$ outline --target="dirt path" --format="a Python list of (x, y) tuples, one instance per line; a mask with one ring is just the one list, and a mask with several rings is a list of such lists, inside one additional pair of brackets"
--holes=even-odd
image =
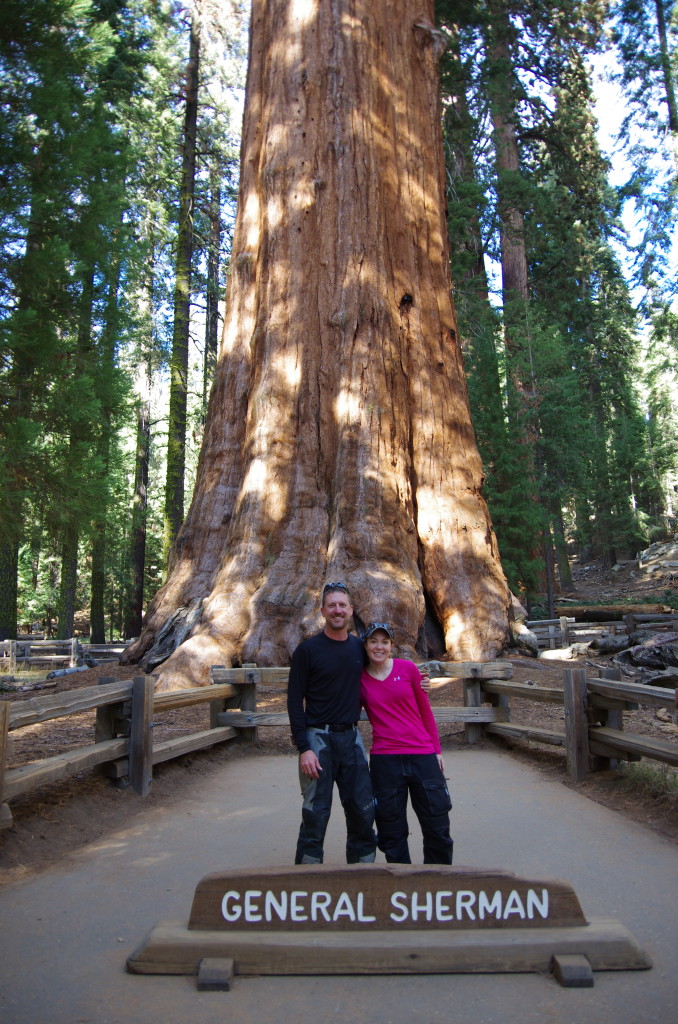
[[(336, 1021), (345, 1024), (465, 1024), (469, 1023), (573, 1024), (585, 1017), (599, 1024), (667, 1024), (674, 1019), (678, 984), (674, 961), (678, 930), (672, 894), (678, 881), (676, 849), (651, 832), (565, 788), (505, 752), (466, 748), (447, 753), (454, 802), (453, 825), (457, 863), (480, 868), (500, 868), (533, 879), (564, 878), (574, 886), (587, 918), (612, 917), (625, 926), (655, 963), (651, 971), (596, 973), (593, 989), (561, 989), (552, 978), (535, 974), (356, 977), (237, 978), (229, 993), (198, 993), (193, 978), (125, 974), (125, 960), (159, 919), (186, 921), (195, 884), (206, 872), (290, 863), (300, 814), (295, 758), (281, 755), (235, 758), (203, 777), (192, 772), (182, 794), (143, 802), (143, 811), (50, 869), (0, 890), (0, 1017), (7, 1024), (177, 1024), (198, 1020), (203, 1024), (275, 1024), (288, 1019), (301, 1024)], [(342, 863), (344, 838), (341, 814), (334, 813), (325, 854), (328, 863)], [(422, 841), (413, 827), (412, 849), (417, 856)]]
[[(147, 807), (170, 806), (181, 800), (197, 778), (206, 782), (227, 763), (250, 755), (248, 748), (230, 745), (181, 758), (155, 768), (152, 794), (146, 803), (129, 790), (117, 789), (108, 781), (89, 772), (51, 785), (13, 802), (14, 827), (0, 834), (0, 883), (25, 877), (75, 853), (84, 846), (145, 815)], [(597, 773), (577, 788), (584, 794), (678, 843), (678, 796), (643, 787), (616, 773)], [(17, 732), (10, 764), (14, 766), (92, 743), (94, 712), (28, 727)], [(652, 590), (652, 578), (638, 573), (631, 564), (616, 572), (605, 570), (596, 564), (574, 568), (576, 592), (570, 596), (577, 600), (665, 599), (669, 592)], [(563, 749), (531, 743), (515, 743), (510, 746), (514, 756), (536, 767), (546, 778), (568, 786)], [(583, 659), (565, 664), (512, 656), (515, 680), (549, 686), (561, 686), (564, 668), (584, 663)], [(564, 713), (562, 707), (512, 699), (511, 720), (555, 730), (563, 730)], [(209, 726), (206, 707), (170, 712), (157, 717), (156, 739), (170, 738)], [(626, 729), (678, 742), (678, 729), (658, 718), (652, 709), (642, 708), (625, 716)], [(101, 675), (130, 679), (133, 669), (117, 665), (97, 668), (62, 678), (47, 693), (95, 684)], [(264, 755), (293, 754), (287, 729), (261, 729), (258, 752)], [(451, 682), (432, 691), (433, 704), (463, 704), (460, 682)], [(465, 747), (463, 726), (453, 725), (441, 729), (444, 747), (452, 753)], [(262, 710), (284, 710), (284, 694), (266, 688), (258, 695)], [(603, 657), (586, 661), (589, 668), (608, 663)], [(16, 699), (22, 695), (4, 691), (0, 697)]]

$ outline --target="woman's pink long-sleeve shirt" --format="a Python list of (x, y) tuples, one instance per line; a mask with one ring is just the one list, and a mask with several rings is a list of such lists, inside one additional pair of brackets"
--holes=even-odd
[(366, 710), (373, 730), (372, 754), (419, 754), (442, 753), (437, 727), (428, 698), (420, 684), (421, 676), (417, 667), (413, 662), (401, 659), (393, 659), (393, 666), (389, 675), (383, 680), (376, 679), (364, 668), (361, 679), (361, 702)]

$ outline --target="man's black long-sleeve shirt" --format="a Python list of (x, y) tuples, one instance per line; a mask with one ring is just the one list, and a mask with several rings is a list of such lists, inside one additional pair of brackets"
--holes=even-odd
[(356, 723), (360, 715), (360, 682), (364, 659), (362, 642), (352, 633), (343, 641), (332, 640), (323, 632), (302, 642), (293, 653), (289, 677), (287, 702), (293, 741), (301, 754), (310, 748), (306, 731), (308, 726)]

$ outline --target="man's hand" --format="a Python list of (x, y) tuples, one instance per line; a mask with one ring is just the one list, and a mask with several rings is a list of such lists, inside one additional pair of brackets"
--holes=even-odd
[(443, 777), (445, 773), (445, 769), (444, 760), (442, 754), (438, 754), (436, 755), (438, 763), (438, 764), (442, 774), (443, 774)]
[(318, 778), (323, 769), (315, 753), (311, 750), (308, 750), (299, 755), (299, 764), (301, 773), (311, 778)]

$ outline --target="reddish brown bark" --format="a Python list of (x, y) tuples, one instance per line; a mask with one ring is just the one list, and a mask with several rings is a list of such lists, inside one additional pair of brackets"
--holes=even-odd
[(318, 594), (325, 579), (349, 583), (358, 620), (391, 620), (401, 645), (412, 650), (422, 635), (426, 601), (443, 629), (450, 658), (492, 658), (507, 636), (509, 597), (481, 488), (482, 470), (473, 435), (453, 309), (445, 223), (437, 67), (439, 36), (432, 27), (432, 2), (371, 0), (254, 0), (239, 202), (223, 338), (192, 506), (174, 549), (168, 581), (149, 610), (145, 630), (132, 656), (141, 657), (176, 610), (203, 601), (193, 633), (162, 667), (160, 688), (207, 682), (209, 665), (246, 661), (283, 665), (300, 639), (318, 628)]

